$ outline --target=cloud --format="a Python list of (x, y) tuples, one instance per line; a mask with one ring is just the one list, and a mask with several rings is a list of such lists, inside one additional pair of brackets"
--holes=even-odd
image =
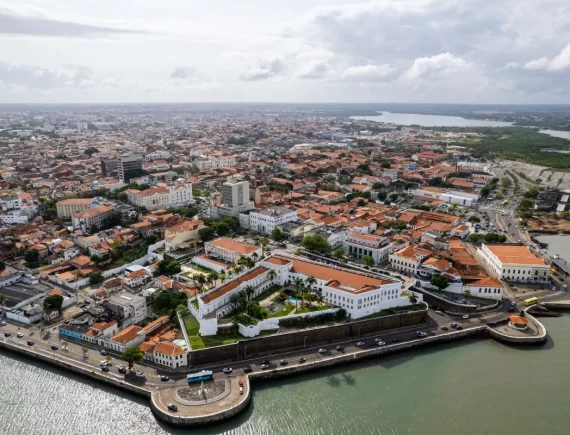
[(171, 80), (172, 79), (190, 79), (196, 76), (196, 69), (191, 67), (179, 67), (174, 70), (170, 75)]
[(330, 75), (333, 71), (332, 67), (327, 62), (321, 61), (311, 61), (302, 67), (294, 74), (294, 78), (299, 79), (320, 79)]
[(95, 86), (96, 82), (92, 72), (88, 67), (80, 65), (65, 65), (59, 69), (55, 70), (47, 69), (32, 65), (14, 65), (3, 62), (0, 62), (0, 80), (5, 84), (9, 86), (24, 86), (29, 89), (42, 90), (46, 90), (70, 87), (81, 87), (83, 88)]
[(413, 65), (404, 73), (403, 77), (410, 80), (425, 79), (429, 78), (432, 79), (442, 78), (448, 76), (470, 69), (472, 65), (461, 58), (455, 56), (450, 53), (442, 53), (438, 55), (430, 57), (424, 57), (415, 59)]
[(357, 66), (348, 67), (340, 76), (341, 80), (366, 82), (383, 81), (391, 77), (396, 70), (388, 64), (376, 65), (372, 65)]
[(519, 62), (509, 62), (505, 64), (504, 69), (515, 69), (520, 67), (520, 66)]
[(37, 12), (32, 16), (19, 13), (5, 7), (0, 7), (0, 34), (39, 36), (68, 37), (100, 37), (112, 34), (131, 33), (139, 33), (139, 31), (128, 29), (97, 25), (93, 25), (59, 20), (46, 17)]
[(279, 75), (285, 71), (285, 65), (282, 56), (275, 56), (275, 57), (258, 60), (257, 64), (252, 66), (240, 76), (241, 80), (246, 81), (261, 81), (270, 79)]
[(546, 68), (550, 60), (546, 57), (540, 57), (542, 58), (535, 59), (528, 62), (524, 64), (524, 69), (529, 70), (541, 70)]
[(559, 55), (553, 58), (548, 65), (548, 69), (551, 71), (561, 71), (570, 68), (570, 43), (563, 48)]

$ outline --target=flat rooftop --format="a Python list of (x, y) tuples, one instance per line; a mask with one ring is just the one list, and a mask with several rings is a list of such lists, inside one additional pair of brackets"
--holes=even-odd
[(5, 287), (0, 287), (0, 294), (5, 295), (6, 299), (3, 305), (7, 308), (11, 308), (29, 299), (39, 296), (53, 289), (50, 287), (40, 283), (33, 286), (21, 283), (15, 283)]

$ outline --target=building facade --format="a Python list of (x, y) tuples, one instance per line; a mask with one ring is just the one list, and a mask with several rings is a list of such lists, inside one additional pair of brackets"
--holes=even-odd
[(250, 229), (256, 231), (269, 235), (275, 228), (288, 222), (291, 222), (297, 220), (297, 212), (283, 207), (275, 206), (260, 210), (252, 211), (250, 214)]

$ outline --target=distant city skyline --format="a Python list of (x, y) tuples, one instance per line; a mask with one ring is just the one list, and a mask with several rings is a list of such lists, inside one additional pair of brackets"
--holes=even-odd
[(564, 0), (531, 1), (445, 0), (277, 0), (270, 2), (258, 0), (213, 0), (209, 2), (130, 0), (73, 1), (69, 0), (0, 0), (0, 103), (22, 103), (285, 102), (350, 102), (559, 104), (568, 102), (570, 90), (570, 31), (568, 20), (570, 5)]

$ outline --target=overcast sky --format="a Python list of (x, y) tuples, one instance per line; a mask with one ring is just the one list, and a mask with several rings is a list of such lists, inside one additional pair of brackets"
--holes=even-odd
[(249, 0), (0, 0), (0, 102), (199, 102), (203, 101), (332, 102), (411, 102), (570, 103), (570, 0), (559, 0)]

